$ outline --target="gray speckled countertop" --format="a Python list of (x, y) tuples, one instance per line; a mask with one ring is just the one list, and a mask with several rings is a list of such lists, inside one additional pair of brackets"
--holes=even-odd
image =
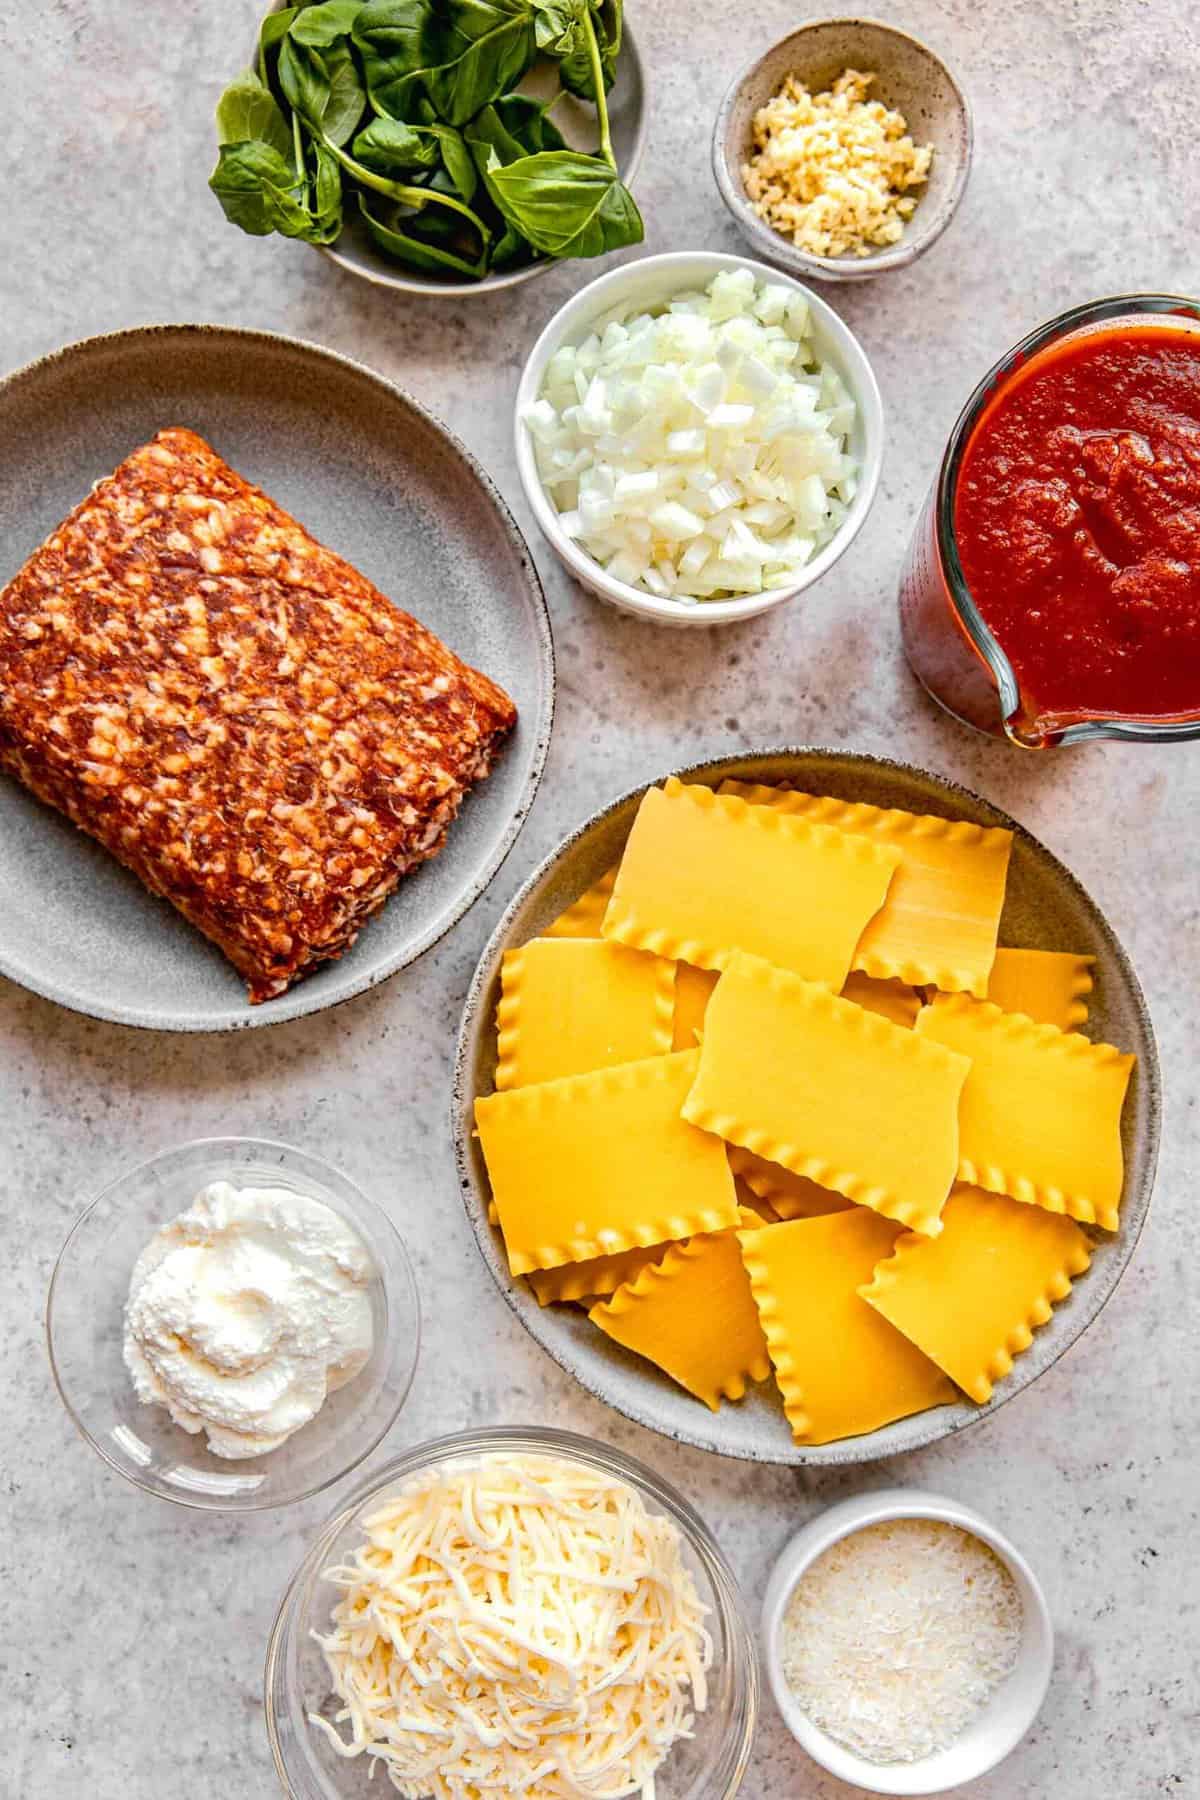
[[(544, 786), (524, 834), (486, 899), (416, 968), (332, 1014), (233, 1039), (159, 1038), (78, 1018), (0, 981), (0, 1169), (5, 1377), (0, 1405), (0, 1552), (4, 1596), (1, 1792), (25, 1800), (266, 1799), (275, 1792), (259, 1704), (263, 1649), (280, 1591), (333, 1496), (240, 1524), (145, 1500), (111, 1474), (76, 1436), (53, 1391), (41, 1336), (45, 1289), (56, 1250), (83, 1201), (121, 1166), (186, 1137), (233, 1130), (280, 1137), (325, 1153), (392, 1206), (413, 1252), (430, 1322), (420, 1370), (392, 1447), (468, 1423), (555, 1420), (629, 1448), (677, 1482), (713, 1524), (755, 1604), (774, 1554), (816, 1509), (862, 1487), (909, 1481), (954, 1494), (1007, 1528), (1043, 1574), (1060, 1634), (1054, 1680), (1039, 1726), (1006, 1765), (968, 1790), (973, 1800), (1127, 1800), (1197, 1794), (1198, 1461), (1195, 1057), (1199, 748), (1100, 747), (1034, 759), (979, 741), (931, 710), (901, 666), (893, 593), (910, 523), (958, 405), (986, 364), (1036, 322), (1072, 302), (1136, 286), (1196, 291), (1195, 36), (1185, 0), (1017, 0), (1005, 7), (965, 0), (879, 6), (947, 54), (974, 100), (978, 138), (975, 173), (957, 222), (912, 270), (833, 296), (875, 360), (891, 424), (881, 495), (859, 542), (814, 593), (766, 621), (719, 633), (661, 634), (590, 601), (535, 542), (554, 618), (560, 666), (559, 717)], [(1020, 817), (1081, 875), (1130, 949), (1158, 1025), (1168, 1108), (1157, 1196), (1136, 1262), (1096, 1327), (1037, 1386), (977, 1431), (904, 1461), (826, 1476), (765, 1470), (676, 1449), (588, 1400), (522, 1333), (482, 1269), (457, 1196), (445, 1121), (452, 1042), (467, 981), (492, 922), (525, 873), (580, 816), (630, 783), (707, 753), (792, 741), (892, 752), (965, 780)], [(570, 264), (487, 305), (410, 301), (360, 284), (301, 246), (247, 240), (225, 225), (207, 190), (213, 99), (254, 28), (252, 0), (181, 6), (125, 0), (48, 0), (44, 8), (0, 8), (9, 133), (0, 323), (6, 368), (82, 335), (144, 321), (201, 319), (266, 327), (320, 341), (374, 365), (443, 416), (483, 459), (529, 530), (509, 452), (509, 404), (524, 353), (542, 322), (590, 273)], [(732, 69), (796, 18), (784, 0), (731, 8), (633, 0), (656, 101), (640, 189), (650, 249), (739, 246), (708, 172), (708, 126)], [(767, 1704), (747, 1793), (754, 1800), (849, 1794), (804, 1761)]]

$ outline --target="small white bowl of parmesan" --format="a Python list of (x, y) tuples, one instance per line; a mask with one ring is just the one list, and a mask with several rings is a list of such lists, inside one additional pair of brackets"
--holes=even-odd
[(791, 277), (740, 255), (685, 251), (646, 257), (608, 272), (576, 294), (545, 326), (524, 367), (515, 408), (515, 452), (523, 489), (541, 531), (568, 571), (591, 592), (626, 613), (675, 626), (708, 626), (747, 620), (785, 604), (821, 579), (860, 531), (875, 496), (883, 455), (883, 407), (871, 365), (854, 335), (830, 305)]
[(1033, 1725), (1048, 1688), (1053, 1658), (1053, 1630), (1043, 1590), (1029, 1565), (1013, 1544), (978, 1514), (953, 1500), (914, 1489), (889, 1489), (849, 1499), (825, 1511), (794, 1536), (775, 1565), (762, 1606), (762, 1643), (769, 1684), (786, 1725), (808, 1756), (839, 1779), (874, 1794), (921, 1796), (945, 1792), (984, 1775), (1012, 1751)]

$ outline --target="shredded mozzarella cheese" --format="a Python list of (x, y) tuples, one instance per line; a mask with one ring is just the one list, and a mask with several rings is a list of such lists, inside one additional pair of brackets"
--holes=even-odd
[(839, 1541), (814, 1562), (795, 1587), (784, 1616), (781, 1639), (783, 1675), (805, 1714), (830, 1736), (869, 1761), (881, 1764), (916, 1761), (951, 1745), (1015, 1666), (1023, 1628), (1023, 1607), (1013, 1578), (989, 1546), (972, 1534), (939, 1521), (909, 1519), (868, 1527)]
[(581, 344), (561, 346), (548, 363), (541, 395), (524, 413), (539, 473), (563, 529), (615, 578), (657, 596), (689, 601), (719, 599), (789, 586), (844, 522), (858, 486), (859, 464), (850, 447), (857, 406), (837, 371), (816, 352), (806, 298), (779, 283), (758, 284), (748, 268), (718, 272), (704, 292), (682, 292), (655, 312), (635, 312), (626, 305), (601, 320)]
[(309, 1714), (342, 1755), (377, 1758), (405, 1800), (474, 1800), (519, 1794), (525, 1800), (654, 1800), (654, 1773), (704, 1709), (712, 1646), (677, 1526), (667, 1517), (650, 1514), (634, 1488), (573, 1462), (550, 1457), (489, 1455), (469, 1465), (450, 1465), (417, 1478), (365, 1522), (366, 1539), (349, 1564), (324, 1572), (342, 1590), (329, 1636), (318, 1637), (341, 1708), (334, 1722)]

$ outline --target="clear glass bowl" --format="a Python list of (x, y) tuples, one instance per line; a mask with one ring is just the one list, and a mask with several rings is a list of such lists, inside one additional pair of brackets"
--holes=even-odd
[[(46, 1320), (49, 1354), (60, 1397), (79, 1430), (109, 1465), (146, 1492), (189, 1507), (223, 1511), (252, 1511), (301, 1501), (343, 1477), (372, 1451), (395, 1420), (407, 1396), (416, 1366), (420, 1333), (419, 1301), (411, 1266), (402, 1241), (383, 1211), (341, 1173), (319, 1158), (279, 1143), (245, 1138), (214, 1138), (186, 1143), (154, 1157), (113, 1181), (77, 1220), (59, 1256), (50, 1284)], [(374, 1335), (371, 1358), (355, 1378), (330, 1395), (318, 1415), (277, 1449), (258, 1458), (234, 1461), (212, 1455), (203, 1434), (193, 1436), (175, 1424), (164, 1407), (139, 1403), (123, 1360), (123, 1311), (133, 1264), (154, 1233), (185, 1209), (200, 1189), (216, 1179), (239, 1185), (286, 1185), (330, 1207), (358, 1232), (376, 1267), (370, 1290)]]
[(740, 1788), (750, 1754), (759, 1705), (759, 1678), (753, 1636), (734, 1578), (714, 1537), (688, 1503), (649, 1468), (608, 1446), (574, 1434), (539, 1428), (486, 1428), (452, 1435), (419, 1446), (370, 1477), (330, 1520), (288, 1586), (273, 1629), (265, 1669), (266, 1720), (277, 1775), (292, 1800), (378, 1800), (380, 1777), (370, 1782), (372, 1758), (341, 1759), (307, 1717), (313, 1711), (331, 1718), (336, 1709), (323, 1656), (311, 1634), (328, 1631), (331, 1611), (342, 1591), (323, 1579), (323, 1570), (347, 1560), (364, 1538), (363, 1521), (382, 1499), (418, 1474), (440, 1465), (469, 1463), (486, 1454), (543, 1455), (570, 1460), (630, 1484), (652, 1512), (667, 1515), (679, 1529), (700, 1599), (711, 1609), (707, 1623), (715, 1645), (707, 1711), (697, 1717), (693, 1739), (678, 1743), (655, 1776), (655, 1800), (729, 1800)]
[(911, 542), (899, 592), (902, 641), (911, 668), (934, 700), (960, 721), (1026, 749), (1043, 749), (1103, 738), (1160, 742), (1200, 738), (1200, 710), (1181, 715), (1103, 715), (1085, 708), (1061, 721), (1039, 719), (1022, 692), (1013, 666), (978, 609), (961, 565), (955, 527), (958, 478), (966, 450), (981, 414), (1006, 384), (1051, 345), (1119, 324), (1200, 330), (1200, 302), (1176, 295), (1131, 294), (1078, 305), (1038, 327), (997, 362), (977, 386), (957, 419)]

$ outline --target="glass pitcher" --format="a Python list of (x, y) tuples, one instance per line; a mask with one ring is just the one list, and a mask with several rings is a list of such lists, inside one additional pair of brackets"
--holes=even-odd
[(1165, 326), (1200, 330), (1200, 303), (1176, 296), (1142, 294), (1110, 298), (1073, 308), (1038, 328), (1001, 359), (980, 382), (956, 422), (911, 542), (899, 593), (902, 639), (909, 664), (932, 698), (960, 721), (1025, 748), (1039, 749), (1103, 738), (1151, 741), (1190, 739), (1200, 736), (1200, 704), (1189, 714), (1104, 716), (1084, 711), (1070, 723), (1055, 726), (1039, 720), (1031, 702), (1022, 693), (1012, 665), (978, 610), (962, 571), (954, 525), (957, 484), (965, 447), (984, 408), (1018, 370), (1052, 344), (1127, 320), (1142, 327), (1157, 317)]

